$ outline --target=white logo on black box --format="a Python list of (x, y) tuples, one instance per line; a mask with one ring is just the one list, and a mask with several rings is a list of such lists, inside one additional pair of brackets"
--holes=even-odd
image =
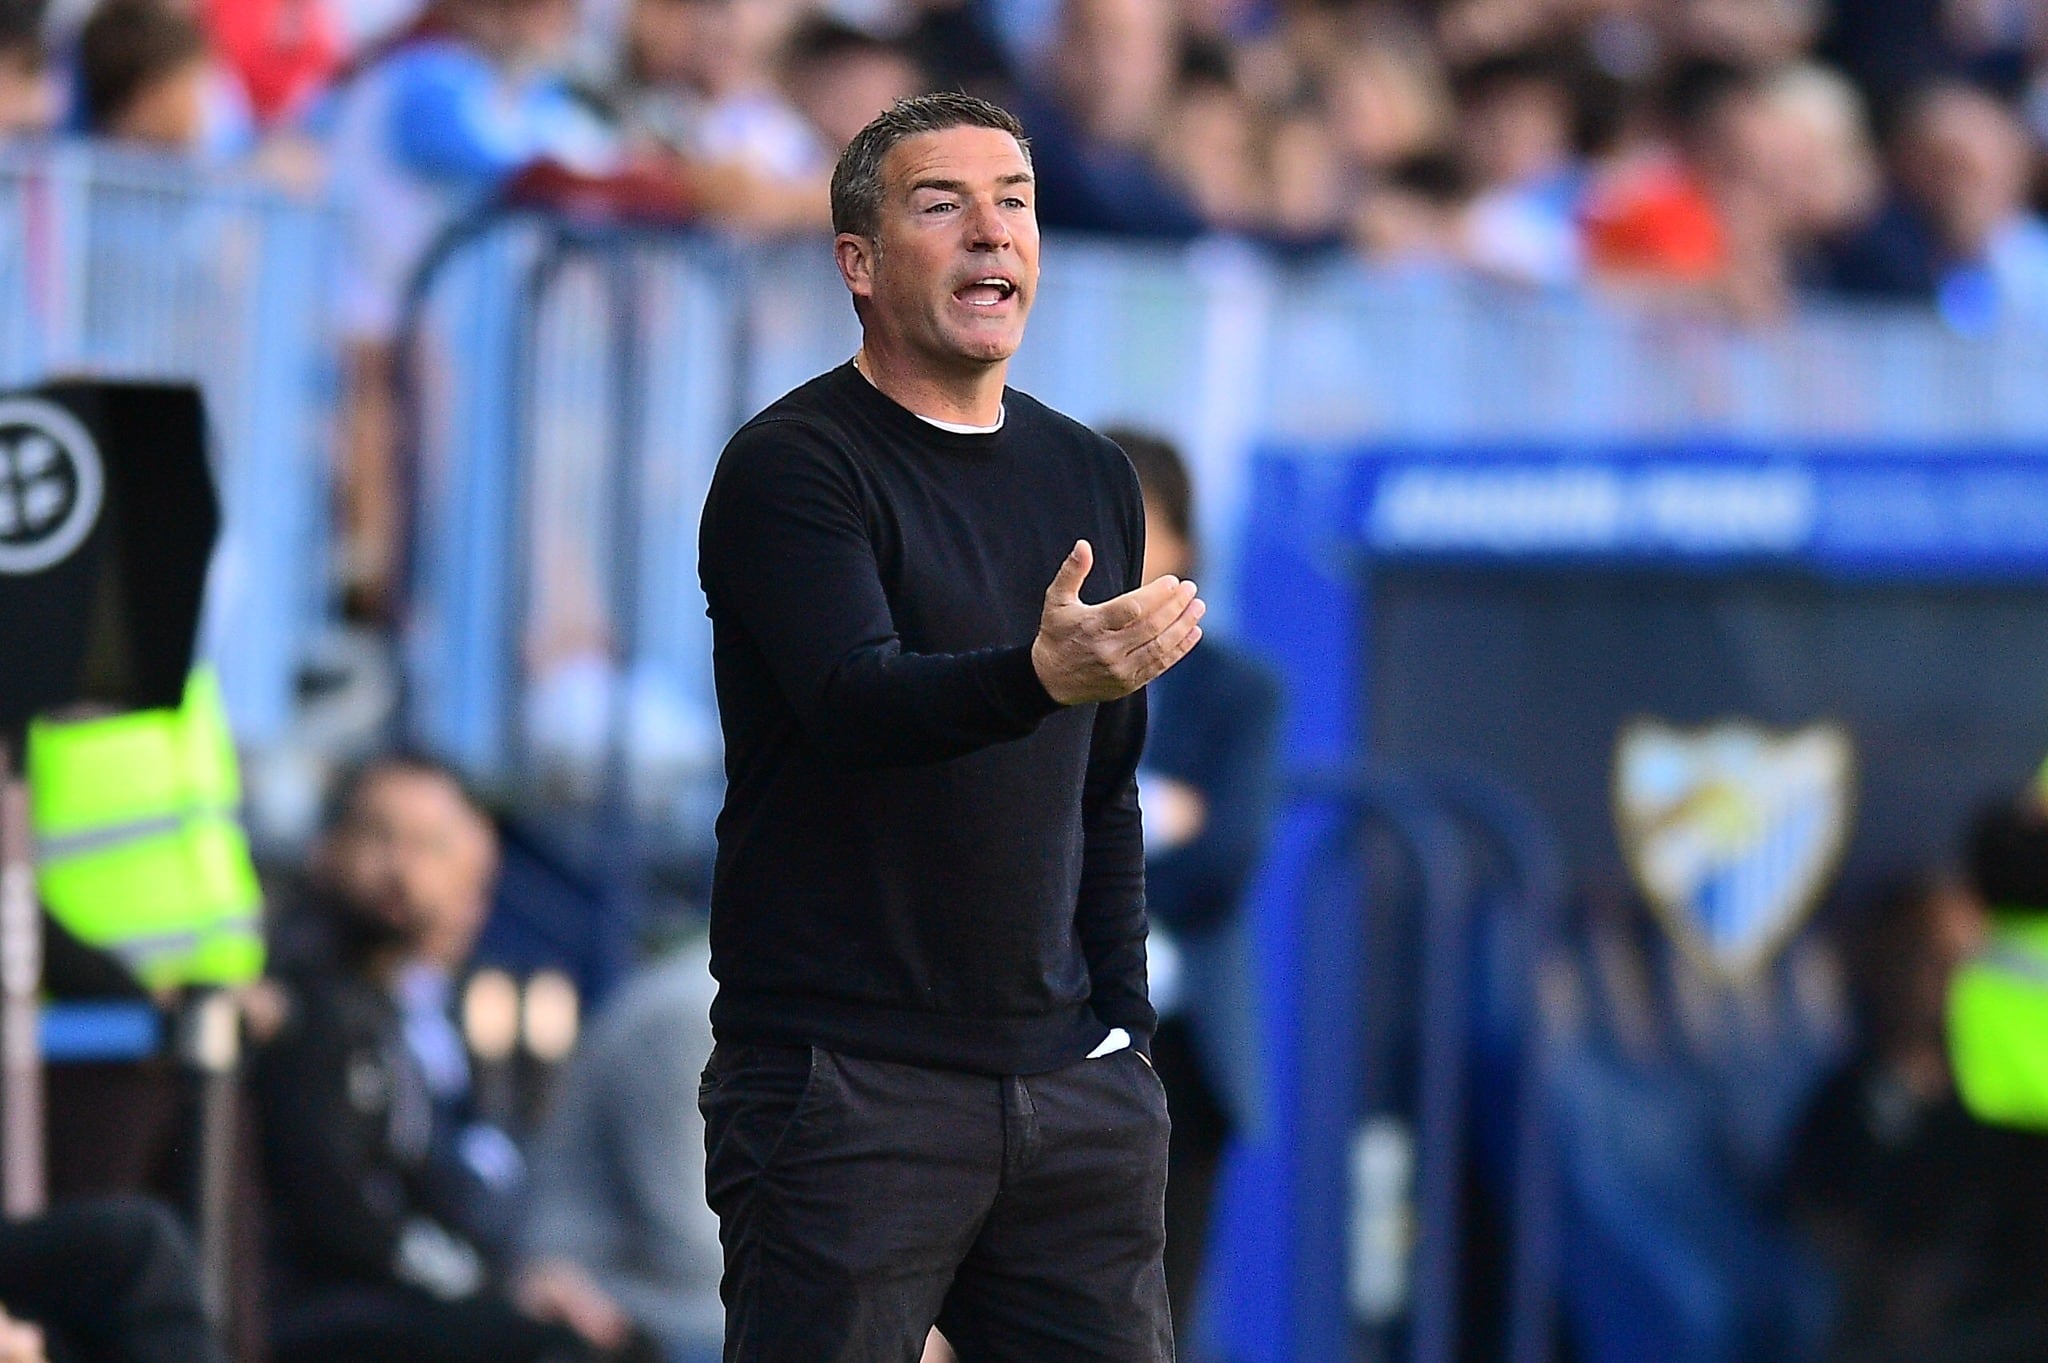
[(36, 399), (0, 400), (0, 575), (27, 575), (41, 572), (66, 560), (91, 533), (103, 505), (104, 479), (99, 452), (89, 433), (73, 416), (53, 403)]

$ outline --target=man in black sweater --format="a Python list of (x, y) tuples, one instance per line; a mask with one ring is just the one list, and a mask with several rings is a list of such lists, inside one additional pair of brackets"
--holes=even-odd
[(864, 331), (856, 360), (793, 391), (740, 430), (724, 452), (703, 513), (700, 570), (709, 606), (729, 779), (712, 900), (715, 1052), (703, 1078), (708, 1198), (722, 1220), (728, 1363), (910, 1363), (935, 1320), (967, 1363), (1165, 1363), (1173, 1355), (1161, 1261), (1167, 1112), (1145, 1051), (1156, 1019), (1146, 996), (1143, 852), (1135, 779), (1144, 731), (1143, 687), (1196, 645), (1203, 608), (1192, 584), (1169, 576), (1141, 585), (1144, 513), (1133, 470), (1113, 444), (1002, 384), (1036, 289), (1038, 244), (1028, 153), (1012, 116), (971, 96), (938, 94), (900, 102), (853, 140), (834, 174), (835, 254)]

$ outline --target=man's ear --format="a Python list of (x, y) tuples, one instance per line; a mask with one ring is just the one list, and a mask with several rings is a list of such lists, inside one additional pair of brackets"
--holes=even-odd
[(873, 241), (867, 237), (851, 233), (839, 233), (834, 242), (835, 260), (845, 284), (855, 299), (869, 299), (873, 293), (873, 268), (876, 251)]

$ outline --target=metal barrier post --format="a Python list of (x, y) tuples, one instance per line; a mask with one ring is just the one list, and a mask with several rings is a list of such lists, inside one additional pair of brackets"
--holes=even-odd
[(180, 1014), (180, 1057), (197, 1078), (199, 1089), (196, 1138), (198, 1171), (194, 1196), (201, 1297), (207, 1316), (217, 1326), (224, 1325), (228, 1314), (237, 1133), (237, 1090), (240, 1061), (240, 1007), (233, 994), (212, 989), (189, 1001)]
[[(1372, 988), (1372, 962), (1362, 948), (1355, 915), (1329, 912), (1304, 916), (1300, 1018), (1304, 1062), (1313, 1053), (1319, 1068), (1297, 1076), (1299, 1157), (1295, 1231), (1304, 1248), (1296, 1265), (1300, 1328), (1296, 1346), (1300, 1358), (1341, 1360), (1355, 1357), (1355, 1323), (1343, 1308), (1351, 1300), (1344, 1273), (1359, 1251), (1345, 1218), (1357, 1216), (1353, 1144), (1360, 1130), (1361, 1098), (1370, 1086), (1356, 1057), (1362, 1040), (1356, 1002), (1361, 986)], [(1420, 912), (1425, 925), (1461, 917), (1467, 879), (1456, 855), (1456, 829), (1416, 786), (1371, 772), (1315, 777), (1304, 783), (1303, 797), (1337, 805), (1341, 815), (1310, 867), (1357, 866), (1363, 858), (1358, 838), (1375, 823), (1388, 831), (1410, 860), (1420, 892)], [(1455, 1345), (1455, 1320), (1426, 1321), (1425, 1283), (1418, 1281), (1409, 1295), (1411, 1358), (1448, 1363), (1454, 1354), (1422, 1352)], [(1442, 1118), (1428, 1114), (1416, 1140), (1421, 1159), (1414, 1195), (1427, 1197), (1443, 1166), (1441, 1155), (1428, 1149)], [(1373, 1355), (1377, 1363), (1390, 1363), (1384, 1348)]]
[(1558, 1184), (1549, 1109), (1550, 1039), (1541, 990), (1542, 971), (1559, 929), (1559, 917), (1567, 889), (1562, 856), (1539, 816), (1516, 795), (1490, 778), (1463, 771), (1432, 778), (1430, 784), (1449, 811), (1495, 839), (1504, 857), (1523, 932), (1520, 1006), (1523, 1042), (1518, 1079), (1513, 1186), (1509, 1211), (1512, 1221), (1505, 1349), (1506, 1363), (1549, 1363), (1555, 1327), (1559, 1230)]
[(41, 922), (34, 890), (27, 782), (14, 772), (8, 748), (0, 744), (0, 1209), (11, 1219), (40, 1214), (47, 1198), (43, 1076), (38, 1030), (37, 992), (42, 970)]

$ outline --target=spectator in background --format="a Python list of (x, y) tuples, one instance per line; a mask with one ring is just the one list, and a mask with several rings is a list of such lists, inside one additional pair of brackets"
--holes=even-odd
[(717, 1221), (704, 1200), (704, 1122), (697, 1103), (698, 1082), (713, 1047), (709, 1011), (714, 989), (707, 945), (698, 937), (645, 967), (612, 998), (569, 1066), (534, 1154), (533, 1194), (526, 1220), (518, 1299), (533, 1316), (572, 1323), (584, 1336), (617, 1348), (638, 1328), (661, 1340), (668, 1363), (714, 1363), (721, 1355), (725, 1320), (718, 1289), (723, 1265)]
[(1391, 170), (1379, 186), (1364, 197), (1354, 218), (1354, 242), (1373, 263), (1389, 269), (1437, 272), (1453, 268), (1463, 261), (1463, 225), (1471, 203), (1470, 187), (1457, 160), (1446, 153), (1430, 153), (1412, 158)]
[(474, 879), (484, 819), (447, 772), (413, 759), (372, 763), (343, 784), (315, 855), (315, 906), (329, 933), (326, 949), (283, 963), (284, 1018), (274, 1038), (254, 1055), (251, 1078), (261, 1120), (264, 1168), (274, 1217), (273, 1350), (278, 1363), (466, 1363), (568, 1363), (616, 1356), (569, 1327), (527, 1316), (509, 1301), (476, 1220), (476, 1170), (462, 1167), (437, 1132), (435, 1078), (419, 1055), (399, 993), (405, 968), (434, 942), (437, 910)]
[[(1279, 691), (1265, 668), (1210, 632), (1196, 653), (1214, 649), (1190, 670), (1195, 654), (1147, 688), (1151, 715), (1139, 784), (1144, 813), (1151, 995), (1161, 1020), (1151, 1051), (1173, 1114), (1166, 1207), (1166, 1273), (1177, 1344), (1184, 1359), (1196, 1358), (1197, 1299), (1222, 1153), (1232, 1135), (1256, 1123), (1259, 1098), (1258, 1044), (1247, 926), (1241, 912), (1244, 893), (1262, 852), (1274, 805)], [(1192, 485), (1176, 447), (1142, 431), (1113, 429), (1106, 433), (1130, 458), (1140, 478), (1146, 517), (1144, 580), (1191, 574), (1197, 561)]]
[(1226, 50), (1205, 47), (1209, 60), (1189, 64), (1178, 82), (1162, 125), (1155, 160), (1209, 227), (1244, 232), (1258, 232), (1269, 212), (1257, 173), (1257, 116), (1234, 79)]
[(0, 143), (45, 135), (57, 124), (61, 100), (49, 64), (41, 33), (40, 7), (25, 0), (0, 0)]
[(1759, 78), (1746, 70), (1713, 62), (1696, 62), (1674, 74), (1664, 94), (1662, 135), (1619, 160), (1592, 183), (1585, 210), (1587, 260), (1596, 280), (1612, 292), (1641, 301), (1720, 313), (1748, 323), (1779, 319), (1789, 309), (1793, 295), (1793, 255), (1800, 235), (1805, 191), (1798, 181), (1797, 135), (1792, 123), (1767, 101)]
[(1585, 207), (1588, 264), (1605, 282), (1632, 285), (1706, 287), (1725, 271), (1728, 254), (1726, 232), (1707, 183), (1712, 124), (1726, 109), (1752, 97), (1746, 76), (1732, 67), (1704, 63), (1676, 76), (1664, 93), (1660, 134), (1626, 150), (1593, 180)]
[(1577, 216), (1585, 179), (1573, 149), (1575, 111), (1568, 82), (1562, 72), (1536, 53), (1495, 58), (1466, 71), (1460, 79), (1459, 155), (1476, 191), (1462, 223), (1462, 257), (1482, 273), (1530, 285), (1561, 287), (1580, 282), (1585, 264)]
[(2002, 325), (2048, 325), (2048, 225), (2031, 211), (2032, 154), (2024, 128), (2003, 101), (1970, 86), (1940, 85), (1923, 92), (1906, 107), (1894, 150), (1898, 192), (1869, 227), (1836, 250), (1828, 270), (1833, 288), (1846, 294), (1933, 302), (1949, 325), (1970, 334)]
[(729, 220), (755, 229), (781, 231), (825, 224), (832, 153), (821, 136), (785, 96), (777, 80), (776, 62), (792, 29), (792, 6), (782, 0), (633, 0), (629, 15), (626, 81), (615, 97), (630, 142), (654, 147), (688, 164), (715, 167), (744, 178), (751, 190), (735, 202)]
[(783, 85), (792, 104), (834, 153), (845, 146), (861, 128), (896, 101), (924, 91), (929, 85), (920, 67), (903, 46), (827, 18), (813, 17), (794, 31), (782, 59)]
[(1817, 1092), (1794, 1143), (1789, 1179), (1792, 1209), (1813, 1232), (1840, 1277), (1841, 1294), (1832, 1359), (1837, 1363), (2018, 1363), (2037, 1359), (2048, 1330), (2048, 1282), (2040, 1272), (2048, 1253), (2048, 1170), (2040, 1145), (1976, 1124), (1957, 1101), (1946, 1041), (1945, 1012), (1949, 981), (1985, 938), (1984, 905), (1968, 888), (1944, 878), (1921, 876), (1900, 881), (1876, 894), (1845, 940), (1844, 956), (1859, 1024), (1859, 1049)]
[(1289, 252), (1317, 252), (1344, 245), (1352, 225), (1352, 205), (1337, 145), (1314, 103), (1296, 100), (1273, 117), (1262, 146), (1262, 190), (1265, 206), (1263, 229), (1267, 241)]
[(1339, 41), (1330, 53), (1317, 54), (1309, 68), (1322, 93), (1324, 110), (1353, 187), (1369, 195), (1404, 166), (1444, 149), (1452, 128), (1453, 109), (1438, 60), (1418, 36), (1401, 27), (1356, 29), (1355, 24), (1339, 30)]
[(1767, 113), (1781, 121), (1787, 156), (1785, 179), (1793, 195), (1789, 215), (1796, 236), (1794, 269), (1804, 285), (1821, 287), (1826, 281), (1828, 251), (1861, 229), (1880, 207), (1883, 193), (1882, 173), (1865, 117), (1862, 97), (1844, 76), (1815, 64), (1801, 63), (1779, 69), (1768, 78), (1762, 91)]
[(197, 151), (207, 130), (207, 95), (212, 68), (206, 33), (192, 13), (161, 0), (103, 0), (80, 33), (77, 61), (78, 94), (88, 131), (143, 147), (181, 153)]
[(1178, 190), (1154, 157), (1164, 135), (1181, 69), (1181, 34), (1173, 0), (1064, 0), (1050, 66), (1040, 87), (1019, 101), (1018, 113), (1031, 140), (1038, 220), (1042, 228), (1176, 239), (1198, 236), (1206, 226), (1194, 205)]
[(1827, 21), (1819, 43), (1820, 54), (1857, 84), (1877, 116), (1880, 128), (1888, 128), (1893, 115), (1914, 93), (1936, 82), (1962, 77), (1968, 61), (1956, 41), (1960, 28), (1953, 21), (1959, 12), (1976, 6), (1954, 0), (1862, 0), (1858, 3), (1834, 3), (1828, 6)]
[(440, 232), (532, 164), (551, 161), (580, 172), (602, 173), (616, 163), (611, 137), (557, 77), (553, 64), (564, 54), (574, 21), (574, 0), (439, 0), (433, 26), (387, 51), (348, 81), (336, 98), (331, 139), (332, 193), (341, 222), (336, 311), (345, 346), (341, 487), (343, 580), (352, 613), (376, 619), (388, 616), (395, 584), (402, 504), (395, 466), (394, 341), (406, 286)]

